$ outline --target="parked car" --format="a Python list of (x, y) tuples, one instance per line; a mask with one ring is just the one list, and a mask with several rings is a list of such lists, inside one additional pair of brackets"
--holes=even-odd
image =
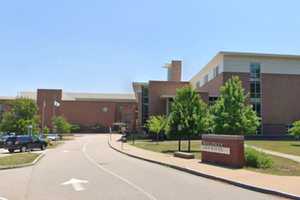
[(4, 148), (8, 150), (11, 154), (12, 153), (16, 150), (20, 150), (20, 152), (24, 152), (29, 151), (35, 149), (45, 150), (47, 146), (47, 142), (43, 139), (41, 137), (25, 135), (20, 135), (16, 136), (11, 136), (7, 138), (4, 144)]
[(48, 134), (47, 133), (46, 138), (51, 141), (56, 141), (60, 139), (60, 136), (57, 134)]
[(0, 137), (0, 148), (3, 148), (6, 140), (8, 139), (6, 138), (8, 138), (12, 135), (8, 134), (1, 134)]

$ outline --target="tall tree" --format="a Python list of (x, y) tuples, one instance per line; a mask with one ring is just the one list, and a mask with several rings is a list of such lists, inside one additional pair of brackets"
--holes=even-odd
[(220, 94), (219, 98), (211, 109), (212, 116), (213, 128), (214, 133), (219, 134), (233, 134), (237, 135), (242, 134), (254, 134), (259, 126), (259, 118), (256, 113), (252, 108), (247, 102), (248, 95), (245, 95), (243, 87), (241, 82), (238, 76), (234, 76), (226, 82), (224, 86), (222, 86), (220, 90)]
[(207, 110), (207, 106), (202, 100), (199, 95), (195, 90), (190, 87), (186, 87), (177, 90), (176, 96), (172, 104), (171, 108), (170, 121), (170, 125), (172, 128), (172, 130), (177, 129), (177, 134), (179, 142), (179, 152), (181, 149), (181, 140), (183, 136), (187, 137), (188, 141), (188, 150), (190, 153), (191, 147), (191, 137), (195, 135), (201, 134), (207, 130), (207, 114), (208, 114)]
[(24, 134), (28, 133), (28, 127), (32, 125), (32, 130), (33, 134), (38, 132), (39, 118), (37, 114), (38, 109), (36, 104), (33, 100), (24, 98), (19, 98), (11, 102), (11, 110), (5, 113), (4, 114), (0, 124), (0, 129), (5, 132), (14, 132), (18, 134)]

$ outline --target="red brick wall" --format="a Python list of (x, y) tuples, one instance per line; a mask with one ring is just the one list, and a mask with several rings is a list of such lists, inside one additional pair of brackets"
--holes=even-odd
[(183, 87), (188, 86), (189, 86), (189, 82), (184, 82), (164, 81), (150, 81), (149, 84), (149, 116), (154, 115), (161, 115), (165, 114), (166, 110), (166, 99), (162, 99), (160, 95), (176, 95), (176, 90)]
[[(115, 119), (116, 107), (115, 103), (105, 102), (82, 101), (64, 101), (62, 102), (61, 111), (62, 115), (71, 123), (84, 125), (89, 126), (97, 124), (100, 124), (106, 126), (111, 126), (111, 124), (115, 122)], [(108, 112), (102, 112), (104, 107), (108, 108)]]
[[(37, 104), (39, 109), (39, 113), (41, 121), (42, 124), (44, 120), (44, 126), (46, 126), (50, 128), (52, 128), (52, 119), (54, 116), (58, 116), (61, 114), (60, 109), (62, 107), (54, 107), (54, 102), (55, 100), (60, 103), (61, 103), (62, 94), (62, 90), (54, 90), (38, 89), (37, 92)], [(45, 103), (45, 108), (44, 105), (44, 101)]]
[(227, 135), (203, 135), (202, 138), (202, 144), (214, 145), (221, 145), (221, 146), (226, 148), (230, 148), (230, 153), (229, 155), (212, 152), (202, 151), (202, 162), (210, 163), (227, 166), (230, 167), (239, 168), (243, 167), (245, 163), (244, 152), (244, 138), (243, 136)]
[[(52, 120), (53, 116), (64, 116), (70, 123), (75, 124), (86, 126), (92, 126), (98, 124), (100, 124), (106, 127), (111, 127), (113, 123), (118, 122), (128, 122), (129, 128), (134, 130), (136, 121), (136, 102), (125, 102), (105, 101), (62, 101), (62, 90), (38, 90), (37, 102), (39, 109), (39, 114), (42, 122), (43, 116), (47, 127), (52, 128)], [(54, 108), (54, 102), (55, 98), (60, 104), (60, 108)], [(46, 102), (46, 106), (43, 110), (44, 100)], [(104, 107), (108, 109), (106, 113), (103, 109)], [(44, 109), (44, 115), (43, 114)]]

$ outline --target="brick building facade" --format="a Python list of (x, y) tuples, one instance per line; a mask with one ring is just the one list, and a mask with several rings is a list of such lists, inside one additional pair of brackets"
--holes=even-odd
[[(181, 81), (182, 63), (178, 60), (173, 61), (165, 66), (167, 69), (167, 80), (151, 80), (147, 82), (134, 82), (133, 85), (134, 94), (98, 94), (76, 93), (66, 93), (61, 90), (48, 90), (40, 89), (36, 92), (23, 92), (20, 96), (33, 99), (37, 102), (41, 119), (41, 124), (50, 127), (53, 116), (64, 116), (69, 122), (87, 127), (99, 124), (105, 127), (110, 127), (117, 122), (125, 122), (131, 130), (137, 129), (142, 130), (150, 115), (167, 115), (170, 111), (170, 106), (176, 94), (176, 90), (190, 85), (198, 91), (200, 96), (206, 103), (211, 104), (218, 99), (220, 87), (229, 79), (233, 76), (239, 76), (246, 94), (249, 94), (248, 102), (261, 118), (261, 127), (258, 131), (259, 134), (270, 135), (278, 135), (285, 134), (292, 123), (297, 120), (300, 120), (300, 106), (298, 106), (300, 97), (300, 56), (246, 53), (226, 52), (220, 52), (189, 81)], [(15, 98), (0, 97), (0, 114), (7, 110), (6, 102)], [(58, 106), (54, 107), (54, 101)]]
[(245, 53), (227, 52), (220, 52), (196, 75), (190, 81), (191, 85), (200, 92), (207, 92), (211, 101), (216, 100), (219, 95), (219, 89), (227, 80), (233, 76), (239, 76), (242, 82), (246, 94), (249, 94), (249, 102), (257, 113), (261, 118), (261, 128), (257, 133), (267, 135), (277, 135), (286, 134), (288, 129), (295, 120), (300, 120), (300, 108), (299, 104), (300, 92), (300, 56), (265, 54)]

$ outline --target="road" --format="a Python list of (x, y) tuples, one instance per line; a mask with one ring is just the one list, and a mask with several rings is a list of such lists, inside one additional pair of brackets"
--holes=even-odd
[(276, 197), (246, 190), (234, 186), (189, 174), (166, 167), (131, 158), (110, 149), (107, 143), (108, 135), (84, 135), (82, 136), (77, 136), (75, 140), (69, 141), (55, 149), (51, 149), (47, 150), (46, 155), (38, 164), (32, 167), (0, 171), (0, 200), (4, 199), (11, 200), (150, 200), (157, 200), (210, 199), (244, 199), (279, 199)]

